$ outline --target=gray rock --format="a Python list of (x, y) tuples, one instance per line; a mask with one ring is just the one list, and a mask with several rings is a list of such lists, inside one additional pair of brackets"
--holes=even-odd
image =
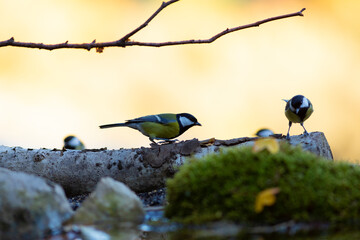
[(70, 218), (73, 212), (66, 198), (63, 190), (60, 186), (42, 178), (24, 173), (20, 172), (15, 172), (2, 168), (0, 168), (0, 231), (0, 239), (40, 239), (46, 234), (60, 229), (64, 221)]
[(293, 145), (301, 145), (303, 149), (311, 152), (319, 156), (321, 156), (330, 160), (333, 160), (333, 157), (332, 152), (325, 136), (323, 132), (312, 132), (307, 136), (303, 135), (305, 134), (292, 136), (291, 135), (289, 143)]
[(116, 224), (127, 223), (136, 225), (142, 223), (145, 213), (142, 203), (138, 196), (124, 184), (109, 177), (101, 179), (96, 188), (83, 203), (81, 207), (76, 212), (70, 223), (77, 224), (93, 225), (100, 224)]

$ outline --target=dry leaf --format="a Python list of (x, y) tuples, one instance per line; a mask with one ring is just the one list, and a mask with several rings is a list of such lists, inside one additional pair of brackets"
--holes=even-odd
[(252, 151), (255, 153), (259, 152), (265, 149), (269, 151), (270, 153), (274, 154), (278, 152), (280, 148), (278, 141), (274, 138), (268, 137), (270, 138), (262, 138), (255, 141), (253, 146)]
[(98, 53), (102, 53), (104, 49), (104, 47), (96, 47), (96, 52)]
[(202, 146), (206, 146), (214, 144), (216, 140), (215, 138), (211, 138), (209, 139), (205, 139), (207, 140), (200, 141), (200, 145)]
[(274, 188), (269, 188), (262, 191), (257, 194), (255, 204), (255, 212), (258, 213), (262, 212), (264, 208), (264, 206), (270, 206), (276, 203), (276, 196), (274, 196), (280, 192), (280, 188), (276, 187)]

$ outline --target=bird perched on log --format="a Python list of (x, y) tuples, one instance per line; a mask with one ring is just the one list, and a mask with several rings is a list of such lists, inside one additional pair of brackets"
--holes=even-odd
[(103, 125), (99, 126), (101, 129), (115, 127), (120, 127), (124, 126), (129, 127), (135, 129), (139, 131), (144, 135), (148, 137), (151, 142), (158, 144), (153, 140), (163, 140), (166, 142), (174, 142), (171, 139), (178, 137), (192, 126), (202, 126), (193, 115), (186, 113), (174, 114), (168, 113), (164, 113), (166, 114), (150, 115), (128, 120), (124, 123), (119, 123)]
[(309, 99), (301, 95), (297, 95), (292, 98), (289, 100), (282, 99), (286, 102), (285, 113), (286, 116), (289, 121), (289, 126), (286, 138), (290, 140), (290, 136), (289, 134), (292, 123), (300, 123), (304, 130), (304, 134), (305, 136), (309, 135), (303, 124), (305, 120), (306, 120), (310, 117), (313, 112), (313, 106)]
[(82, 150), (85, 149), (85, 148), (84, 144), (76, 137), (71, 135), (64, 138), (64, 149), (78, 150)]

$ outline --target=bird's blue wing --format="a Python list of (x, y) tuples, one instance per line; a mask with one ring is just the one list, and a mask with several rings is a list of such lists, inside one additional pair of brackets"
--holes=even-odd
[(166, 118), (165, 114), (160, 114), (158, 115), (150, 115), (137, 118), (125, 121), (127, 122), (125, 123), (137, 123), (148, 122), (152, 122), (156, 123), (165, 124), (176, 121), (177, 120), (175, 120), (171, 118)]

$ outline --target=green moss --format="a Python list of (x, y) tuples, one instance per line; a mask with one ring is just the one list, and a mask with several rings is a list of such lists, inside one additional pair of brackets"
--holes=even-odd
[[(250, 147), (237, 148), (226, 150), (221, 153), (209, 155), (201, 159), (190, 159), (188, 163), (182, 166), (174, 177), (167, 182), (167, 199), (169, 204), (166, 208), (166, 216), (178, 221), (188, 223), (199, 223), (223, 219), (239, 222), (271, 224), (291, 220), (312, 221), (348, 222), (360, 219), (360, 169), (345, 163), (339, 163), (326, 160), (303, 150), (299, 147), (293, 147), (283, 142), (278, 153), (272, 154), (265, 150), (258, 153), (253, 153)], [(266, 206), (262, 212), (255, 214), (254, 207), (257, 194), (261, 191), (273, 187), (280, 187), (280, 192), (276, 197), (276, 203), (272, 206)]]

